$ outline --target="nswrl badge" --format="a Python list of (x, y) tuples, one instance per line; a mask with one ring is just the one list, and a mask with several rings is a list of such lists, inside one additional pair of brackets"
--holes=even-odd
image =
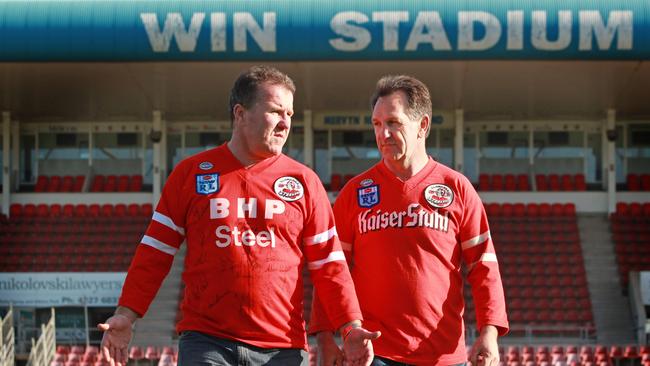
[(196, 192), (199, 194), (203, 194), (205, 195), (217, 192), (219, 189), (219, 173), (213, 173), (207, 174), (196, 175)]

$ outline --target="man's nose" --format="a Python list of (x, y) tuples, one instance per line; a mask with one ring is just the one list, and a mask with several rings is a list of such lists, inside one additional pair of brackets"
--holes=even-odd
[(290, 128), (291, 122), (291, 116), (287, 113), (282, 113), (279, 121), (277, 126), (282, 129), (286, 129)]

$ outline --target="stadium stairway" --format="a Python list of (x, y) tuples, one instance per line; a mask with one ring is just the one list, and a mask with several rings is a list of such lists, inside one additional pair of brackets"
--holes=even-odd
[(175, 328), (175, 320), (178, 310), (179, 294), (181, 287), (181, 278), (186, 250), (186, 246), (183, 244), (175, 256), (171, 270), (164, 281), (156, 297), (144, 317), (136, 322), (133, 340), (130, 344), (143, 347), (150, 346), (168, 346), (177, 343)]
[(580, 233), (584, 261), (595, 324), (597, 331), (597, 342), (602, 344), (627, 343), (631, 344), (636, 343), (634, 336), (634, 328), (628, 298), (622, 295), (614, 249), (614, 245), (611, 240), (610, 226), (606, 214), (580, 214), (578, 218), (578, 226)]

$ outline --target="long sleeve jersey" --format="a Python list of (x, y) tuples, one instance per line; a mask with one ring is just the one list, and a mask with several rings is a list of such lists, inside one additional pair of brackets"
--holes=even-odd
[(277, 155), (245, 169), (225, 144), (184, 160), (174, 169), (164, 187), (161, 198), (130, 266), (119, 303), (142, 315), (146, 312), (171, 266), (175, 254), (184, 241), (187, 247), (183, 280), (186, 285), (181, 309), (183, 316), (177, 325), (177, 331), (194, 330), (217, 337), (241, 341), (258, 347), (306, 348), (306, 340), (303, 313), (303, 292), (302, 267), (308, 265), (314, 285), (318, 290), (329, 318), (336, 327), (361, 316), (353, 285), (337, 234), (331, 207), (324, 189), (314, 172), (284, 155)]
[[(467, 361), (463, 320), (464, 304), (461, 262), (466, 263), (476, 309), (478, 328), (490, 323), (498, 327), (500, 334), (505, 334), (508, 329), (503, 290), (497, 261), (484, 208), (475, 190), (464, 176), (430, 158), (428, 164), (418, 173), (406, 181), (401, 181), (381, 162), (350, 181), (343, 189), (335, 202), (334, 211), (343, 248), (351, 265), (352, 274), (364, 319), (364, 329), (381, 330), (382, 336), (373, 342), (375, 354), (397, 361), (417, 365), (452, 365)], [(334, 329), (320, 306), (321, 302), (319, 293), (314, 302), (310, 332)]]

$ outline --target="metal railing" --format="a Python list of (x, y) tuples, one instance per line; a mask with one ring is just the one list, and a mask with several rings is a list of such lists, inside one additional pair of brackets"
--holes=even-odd
[(30, 351), (27, 366), (49, 366), (50, 362), (53, 360), (56, 348), (55, 312), (53, 307), (51, 310), (51, 317), (47, 324), (48, 325), (41, 324), (41, 334), (36, 342), (32, 337), (32, 347)]
[(0, 319), (0, 366), (14, 366), (15, 355), (14, 342), (13, 312), (13, 307), (11, 305), (5, 317)]

